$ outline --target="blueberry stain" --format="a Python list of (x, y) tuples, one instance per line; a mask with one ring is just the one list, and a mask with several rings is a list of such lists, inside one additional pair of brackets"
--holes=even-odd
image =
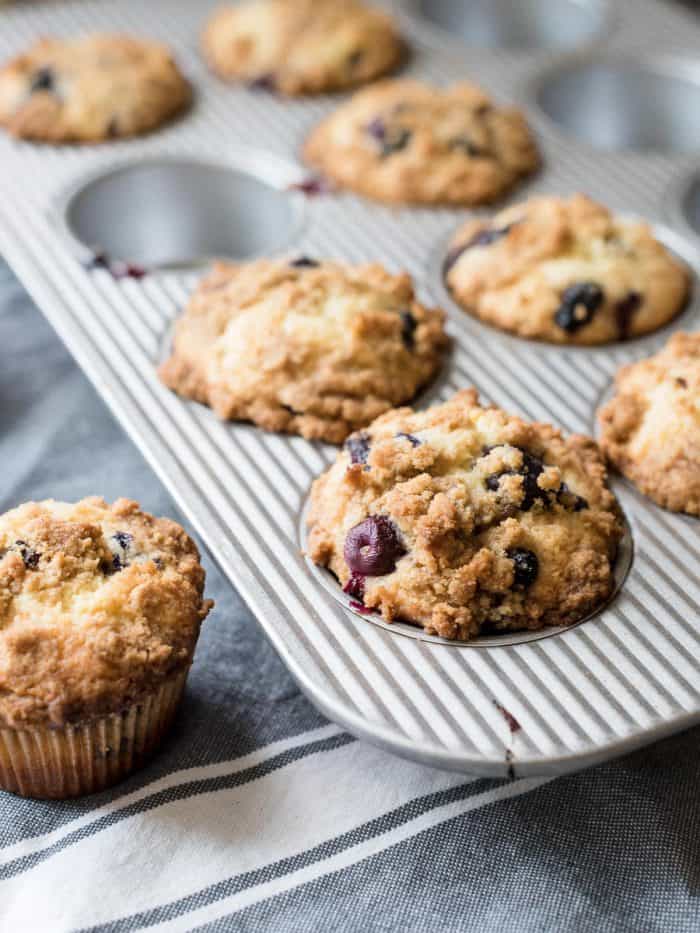
[(361, 604), (364, 604), (365, 584), (366, 576), (360, 573), (352, 572), (347, 582), (343, 588), (343, 592), (355, 599)]
[(421, 440), (412, 434), (403, 432), (398, 432), (395, 436), (396, 438), (400, 438), (408, 440), (412, 446), (415, 448), (421, 445)]

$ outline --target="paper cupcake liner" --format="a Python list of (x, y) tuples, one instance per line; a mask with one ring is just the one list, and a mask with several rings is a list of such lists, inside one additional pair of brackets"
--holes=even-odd
[(158, 690), (119, 713), (61, 728), (41, 726), (24, 729), (0, 728), (0, 788), (25, 797), (62, 799), (95, 793), (117, 783), (142, 764), (156, 749), (173, 721), (189, 673), (186, 669), (165, 680)]

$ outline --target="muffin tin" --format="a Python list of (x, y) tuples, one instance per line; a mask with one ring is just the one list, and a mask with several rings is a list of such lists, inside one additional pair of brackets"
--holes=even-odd
[[(618, 567), (620, 589), (604, 610), (574, 628), (455, 644), (350, 612), (303, 557), (303, 513), (311, 482), (336, 456), (332, 447), (219, 422), (209, 410), (177, 398), (159, 383), (154, 368), (167, 348), (171, 325), (197, 279), (197, 266), (219, 252), (239, 257), (276, 253), (381, 262), (414, 275), (423, 298), (446, 305), (455, 348), (440, 379), (417, 402), (423, 406), (474, 383), (485, 398), (513, 412), (588, 433), (618, 366), (656, 351), (672, 329), (700, 327), (698, 296), (672, 326), (651, 337), (601, 348), (561, 348), (519, 340), (484, 326), (454, 307), (437, 273), (446, 241), (468, 211), (386, 208), (350, 195), (318, 193), (296, 158), (305, 135), (341, 98), (288, 101), (222, 83), (208, 74), (197, 52), (197, 35), (211, 5), (175, 0), (153, 6), (130, 0), (116, 5), (36, 2), (1, 12), (0, 55), (5, 59), (38, 34), (105, 29), (132, 31), (170, 43), (198, 89), (194, 108), (185, 118), (146, 138), (94, 147), (44, 147), (0, 138), (0, 250), (179, 504), (230, 580), (236, 585), (305, 692), (326, 714), (353, 732), (400, 754), (441, 767), (492, 776), (564, 773), (632, 749), (700, 721), (700, 522), (659, 510), (621, 479), (612, 481), (631, 527)], [(695, 121), (700, 55), (700, 26), (686, 14), (652, 0), (569, 1), (554, 5), (536, 0), (522, 4), (412, 0), (396, 6), (413, 50), (407, 73), (440, 83), (471, 77), (497, 97), (524, 106), (542, 147), (546, 168), (503, 204), (536, 192), (566, 193), (581, 189), (619, 211), (643, 215), (696, 272), (700, 267), (700, 125)], [(144, 278), (129, 274), (126, 264), (94, 269), (93, 248), (97, 245), (114, 259), (150, 266)]]

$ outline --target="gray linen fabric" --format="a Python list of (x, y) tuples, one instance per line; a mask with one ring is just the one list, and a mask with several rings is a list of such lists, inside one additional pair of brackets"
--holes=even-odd
[[(24, 897), (38, 909), (20, 914), (22, 929), (136, 930), (144, 927), (217, 931), (463, 931), (608, 933), (697, 933), (700, 929), (700, 728), (625, 758), (574, 776), (510, 789), (502, 782), (450, 777), (399, 763), (338, 731), (324, 732), (325, 722), (301, 695), (241, 601), (206, 557), (209, 593), (218, 605), (205, 626), (183, 711), (161, 754), (145, 769), (111, 792), (66, 804), (29, 802), (0, 793), (0, 929), (18, 929), (17, 904)], [(171, 500), (5, 266), (0, 266), (0, 508), (43, 497), (73, 499), (98, 492), (110, 500), (122, 495), (138, 499), (147, 510), (179, 518)], [(314, 846), (293, 845), (305, 820), (292, 821), (284, 836), (275, 818), (260, 821), (260, 841), (274, 854), (279, 835), (280, 855), (252, 867), (240, 863), (241, 839), (216, 840), (226, 853), (225, 869), (193, 889), (187, 872), (153, 901), (133, 881), (110, 840), (124, 826), (144, 850), (168, 846), (170, 828), (158, 815), (188, 819), (188, 833), (197, 834), (197, 810), (186, 809), (197, 796), (215, 807), (217, 797), (258, 786), (258, 806), (264, 807), (267, 782), (301, 768), (328, 768), (323, 798), (308, 801), (311, 809), (328, 809), (330, 824)], [(376, 798), (409, 773), (416, 789), (370, 816), (343, 812), (343, 799), (361, 779)], [(76, 886), (50, 892), (46, 880), (70, 857)], [(79, 875), (91, 877), (96, 859), (109, 877), (108, 889), (84, 892)], [(48, 898), (60, 898), (60, 920), (48, 924), (37, 905)], [(85, 904), (109, 897), (115, 904), (97, 924)], [(260, 758), (241, 770), (225, 765), (260, 751)], [(344, 755), (342, 768), (332, 769), (331, 758)], [(201, 860), (213, 858), (214, 849), (202, 848)]]

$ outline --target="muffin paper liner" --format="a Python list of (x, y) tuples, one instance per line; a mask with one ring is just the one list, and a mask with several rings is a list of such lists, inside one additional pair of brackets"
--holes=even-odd
[(0, 728), (0, 788), (25, 797), (52, 799), (62, 799), (95, 793), (117, 783), (145, 762), (157, 748), (172, 723), (182, 695), (189, 670), (185, 669), (170, 677), (155, 691), (119, 713), (59, 728), (45, 726), (22, 729)]

